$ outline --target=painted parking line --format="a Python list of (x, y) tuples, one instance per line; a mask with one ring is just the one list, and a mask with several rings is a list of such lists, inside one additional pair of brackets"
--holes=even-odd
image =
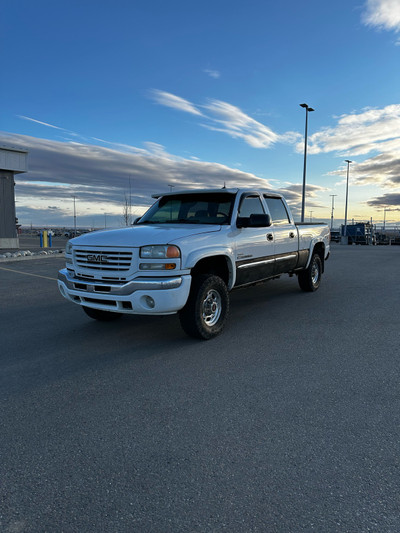
[(8, 268), (2, 267), (0, 267), (0, 270), (8, 271), (18, 273), (23, 275), (37, 277), (54, 281), (57, 281), (57, 278), (48, 277), (46, 276), (23, 272), (16, 270)]

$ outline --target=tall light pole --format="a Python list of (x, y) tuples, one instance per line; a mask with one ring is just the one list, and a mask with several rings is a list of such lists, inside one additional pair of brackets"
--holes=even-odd
[(308, 125), (308, 113), (314, 111), (314, 109), (308, 106), (308, 105), (304, 103), (299, 106), (306, 109), (305, 129), (305, 133), (304, 156), (303, 176), (302, 197), (302, 203), (301, 218), (301, 222), (304, 222), (305, 208), (305, 199), (306, 177), (306, 171), (307, 151), (307, 147)]
[(333, 194), (329, 196), (332, 197), (332, 202), (331, 219), (331, 231), (333, 228), (334, 212), (334, 197), (338, 196), (334, 194)]
[(76, 237), (76, 196), (73, 196), (74, 210), (74, 237)]
[(391, 211), (392, 210), (388, 208), (384, 208), (384, 217), (383, 230), (385, 230), (386, 226), (386, 213), (387, 211)]
[(348, 200), (348, 195), (349, 175), (349, 167), (352, 162), (353, 161), (347, 160), (344, 161), (347, 163), (347, 173), (346, 190), (345, 211), (344, 231), (344, 235), (343, 244), (347, 244), (348, 243), (347, 234), (347, 220)]

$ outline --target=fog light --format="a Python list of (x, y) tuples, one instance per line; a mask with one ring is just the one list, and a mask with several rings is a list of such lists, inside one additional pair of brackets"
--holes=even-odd
[(155, 302), (153, 298), (149, 296), (145, 296), (144, 299), (147, 306), (152, 309), (155, 307)]

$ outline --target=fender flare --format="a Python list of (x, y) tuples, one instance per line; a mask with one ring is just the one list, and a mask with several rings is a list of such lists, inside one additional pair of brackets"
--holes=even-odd
[[(317, 238), (312, 239), (310, 246), (309, 252), (309, 256), (306, 264), (304, 268), (307, 269), (310, 265), (314, 250), (317, 244), (321, 243), (324, 250), (325, 251), (325, 244), (322, 238), (319, 237)], [(322, 264), (324, 267), (325, 256), (325, 252), (322, 257), (321, 258)]]
[(184, 268), (190, 270), (194, 268), (201, 260), (221, 257), (226, 259), (229, 273), (229, 277), (228, 290), (231, 290), (235, 283), (236, 279), (236, 269), (235, 258), (234, 253), (232, 248), (230, 248), (215, 246), (215, 247), (199, 249), (191, 251), (188, 255), (186, 259)]

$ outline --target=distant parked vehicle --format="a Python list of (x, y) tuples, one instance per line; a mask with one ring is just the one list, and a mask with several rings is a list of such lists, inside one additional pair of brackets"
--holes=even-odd
[(340, 242), (341, 237), (340, 235), (340, 231), (338, 230), (331, 230), (330, 234), (331, 236), (331, 241), (334, 242)]

